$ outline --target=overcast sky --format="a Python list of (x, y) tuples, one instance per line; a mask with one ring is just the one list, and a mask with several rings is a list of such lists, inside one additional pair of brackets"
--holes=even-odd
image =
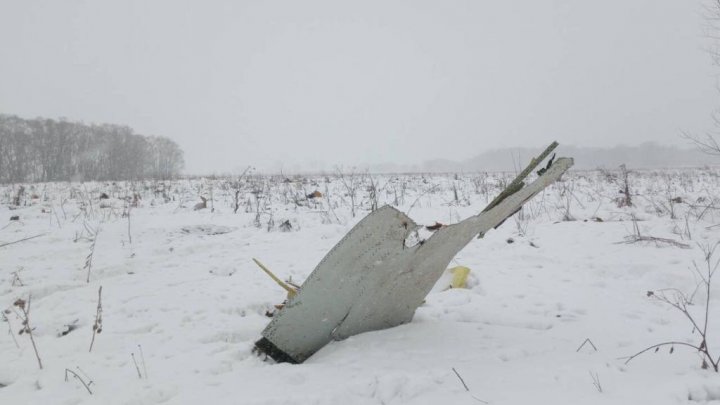
[(466, 159), (487, 149), (524, 145), (543, 145), (556, 138), (561, 143), (585, 146), (609, 146), (653, 141), (681, 145), (680, 131), (704, 132), (711, 127), (710, 113), (720, 105), (716, 87), (718, 68), (712, 66), (700, 0), (626, 0), (324, 1), (45, 0), (0, 0), (0, 112), (31, 118), (37, 116), (129, 125), (139, 133), (167, 136), (177, 141), (185, 152), (188, 173), (236, 171), (250, 164), (261, 168), (312, 169), (390, 162), (405, 164), (436, 158)]

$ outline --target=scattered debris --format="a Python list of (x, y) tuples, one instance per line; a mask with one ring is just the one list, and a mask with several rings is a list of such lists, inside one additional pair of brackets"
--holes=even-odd
[(293, 228), (291, 222), (290, 224), (290, 220), (285, 220), (279, 225), (279, 229), (284, 232), (288, 232), (292, 231)]
[(436, 221), (434, 225), (426, 226), (425, 228), (430, 231), (435, 231), (439, 229), (444, 226), (444, 225)]
[(193, 208), (194, 212), (195, 211), (207, 208), (207, 200), (205, 197), (201, 196), (200, 195), (200, 200), (201, 198), (202, 202), (196, 204)]
[(226, 234), (236, 230), (236, 227), (232, 227), (219, 225), (207, 224), (203, 224), (199, 225), (195, 225), (187, 226), (181, 228), (181, 232), (185, 234), (198, 235), (217, 235)]
[(71, 332), (78, 328), (77, 322), (78, 324), (79, 319), (74, 319), (71, 323), (67, 324), (64, 325), (62, 329), (58, 332), (57, 337), (63, 337), (67, 335)]
[(457, 266), (450, 269), (449, 270), (453, 275), (450, 286), (450, 288), (466, 288), (467, 283), (467, 279), (470, 272), (470, 268), (463, 266)]
[(287, 291), (287, 295), (288, 299), (293, 297), (297, 295), (298, 289), (296, 286), (293, 286), (288, 283), (284, 282), (279, 278), (258, 260), (254, 258), (252, 260), (272, 279), (280, 286)]
[(537, 173), (538, 176), (542, 176), (550, 167), (552, 164), (554, 160), (556, 155), (554, 154), (553, 154), (548, 161), (546, 167), (540, 169)]

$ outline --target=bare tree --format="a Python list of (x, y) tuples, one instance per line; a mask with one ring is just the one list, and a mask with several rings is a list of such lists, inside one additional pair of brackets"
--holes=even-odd
[[(720, 67), (720, 0), (713, 0), (705, 5), (706, 35), (710, 40), (712, 44), (708, 50), (715, 65)], [(720, 131), (720, 108), (712, 113), (712, 119), (715, 131), (707, 133), (703, 136), (684, 132), (681, 136), (691, 142), (703, 152), (710, 155), (716, 156), (720, 156), (720, 145), (714, 136)]]
[[(715, 140), (714, 135), (708, 133), (703, 137), (684, 132), (681, 136), (686, 139), (690, 141), (703, 152), (710, 155), (716, 156), (720, 156), (720, 144)], [(712, 115), (715, 127), (720, 128), (720, 112), (716, 112)]]
[(354, 170), (348, 173), (343, 172), (342, 168), (336, 167), (336, 172), (341, 182), (346, 190), (346, 195), (350, 198), (351, 212), (352, 217), (356, 217), (356, 202), (358, 189), (362, 183), (362, 178), (356, 174)]
[(183, 152), (175, 142), (167, 138), (138, 135), (129, 127), (109, 124), (95, 125), (39, 118), (29, 120), (0, 114), (0, 183), (61, 181), (79, 178), (85, 180), (132, 180), (152, 178), (166, 179), (176, 177), (184, 166)]

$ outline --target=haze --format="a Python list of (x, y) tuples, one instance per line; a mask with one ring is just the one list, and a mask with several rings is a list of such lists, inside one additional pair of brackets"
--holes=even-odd
[(682, 146), (681, 131), (703, 133), (711, 129), (710, 113), (717, 107), (716, 70), (709, 55), (702, 2), (686, 0), (614, 0), (599, 2), (561, 0), (483, 1), (274, 1), (4, 1), (0, 2), (0, 109), (1, 113), (130, 125), (140, 134), (168, 136), (184, 148), (187, 173), (233, 172), (252, 165), (264, 170), (314, 170), (382, 163), (411, 164), (430, 159), (468, 159), (490, 149), (517, 146), (542, 146), (553, 140), (579, 146), (611, 146), (652, 141)]

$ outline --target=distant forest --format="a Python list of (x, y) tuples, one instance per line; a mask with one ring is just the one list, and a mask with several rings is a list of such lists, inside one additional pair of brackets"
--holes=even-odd
[(183, 152), (177, 144), (168, 138), (135, 134), (133, 130), (126, 126), (106, 124), (97, 125), (40, 118), (24, 119), (16, 116), (0, 114), (0, 183), (82, 180), (134, 180), (154, 178), (166, 179), (178, 176), (184, 165)]

